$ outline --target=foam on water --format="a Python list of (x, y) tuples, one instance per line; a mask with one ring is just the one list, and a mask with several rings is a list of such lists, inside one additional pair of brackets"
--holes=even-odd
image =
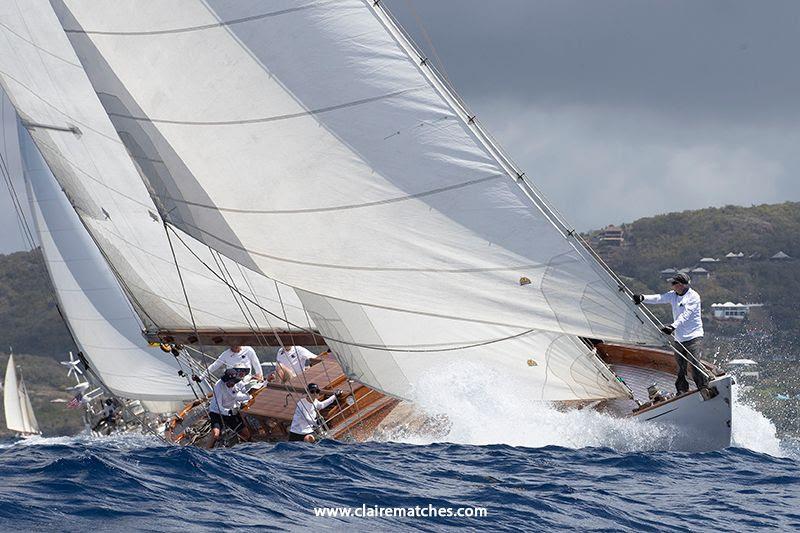
[[(529, 391), (530, 387), (521, 381), (515, 382), (487, 367), (465, 362), (457, 368), (435, 368), (415, 386), (415, 403), (427, 415), (443, 420), (440, 433), (417, 432), (402, 428), (389, 436), (391, 440), (415, 444), (429, 444), (435, 442), (447, 442), (478, 445), (501, 444), (539, 448), (552, 445), (576, 449), (587, 447), (609, 447), (618, 451), (642, 451), (680, 449), (674, 428), (601, 414), (591, 409), (559, 409), (550, 404), (539, 401)], [(744, 448), (779, 457), (784, 456), (774, 424), (757, 410), (741, 402), (734, 389), (733, 420), (733, 446)]]

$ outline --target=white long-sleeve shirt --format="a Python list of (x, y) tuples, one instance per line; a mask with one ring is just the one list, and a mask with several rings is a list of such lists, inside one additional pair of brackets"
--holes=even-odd
[(213, 391), (213, 396), (210, 400), (209, 405), (209, 411), (224, 415), (232, 415), (231, 410), (238, 408), (241, 403), (249, 400), (251, 396), (244, 391), (245, 384), (240, 381), (229, 388), (220, 378), (214, 386)]
[(300, 375), (307, 366), (308, 368), (310, 359), (316, 359), (318, 356), (314, 354), (305, 348), (300, 346), (292, 346), (287, 349), (282, 347), (277, 351), (276, 361), (291, 369), (295, 375)]
[(291, 423), (290, 432), (304, 435), (313, 433), (316, 422), (316, 417), (317, 411), (321, 410), (329, 406), (336, 400), (336, 396), (334, 395), (322, 401), (314, 399), (313, 404), (306, 398), (302, 398), (298, 403)]
[(248, 346), (241, 346), (238, 352), (234, 352), (230, 349), (225, 350), (213, 363), (209, 365), (207, 371), (203, 372), (201, 377), (206, 378), (211, 374), (220, 369), (226, 370), (232, 368), (241, 368), (249, 366), (250, 370), (249, 374), (256, 375), (263, 374), (259, 360), (253, 348)]
[(651, 304), (668, 304), (672, 305), (673, 321), (670, 325), (675, 328), (675, 337), (679, 342), (684, 342), (704, 335), (701, 314), (701, 299), (699, 294), (690, 288), (682, 295), (678, 295), (674, 290), (663, 294), (644, 295), (644, 303)]

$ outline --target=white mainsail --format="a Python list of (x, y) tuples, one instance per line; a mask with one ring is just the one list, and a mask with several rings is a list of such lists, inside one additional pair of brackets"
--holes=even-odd
[(664, 342), (612, 280), (561, 229), (553, 215), (419, 56), (379, 4), (360, 0), (251, 2), (180, 1), (167, 10), (156, 1), (126, 1), (104, 4), (79, 0), (53, 0), (56, 12), (119, 135), (137, 161), (141, 170), (163, 218), (242, 264), (295, 289), (329, 344), (336, 349), (351, 374), (386, 392), (405, 395), (417, 377), (444, 359), (481, 358), (527, 376), (547, 400), (623, 395), (624, 388), (607, 378), (600, 362), (572, 336), (583, 336), (624, 342), (660, 344)]
[(157, 349), (149, 348), (141, 334), (141, 326), (118, 283), (53, 177), (24, 128), (20, 128), (20, 147), (27, 190), (31, 211), (47, 269), (54, 288), (59, 307), (78, 347), (86, 357), (93, 371), (113, 393), (124, 398), (146, 400), (186, 400), (193, 397), (185, 378), (178, 376), (179, 366), (174, 357)]
[[(114, 270), (148, 330), (198, 329), (220, 331), (247, 330), (255, 325), (260, 329), (286, 329), (284, 314), (291, 323), (307, 326), (307, 317), (295, 294), (287, 288), (278, 295), (274, 282), (221, 257), (179, 230), (175, 230), (187, 244), (174, 243), (177, 262), (173, 261), (167, 236), (159, 213), (139, 175), (139, 170), (160, 163), (139, 157), (134, 162), (111, 123), (47, 0), (0, 1), (0, 82), (26, 125), (40, 151), (106, 259)], [(231, 290), (217, 275), (221, 276), (274, 314), (270, 315), (257, 312), (248, 321), (231, 295)], [(179, 263), (191, 306), (191, 311), (185, 300), (174, 262)], [(197, 258), (215, 268), (211, 273)]]
[(9, 430), (18, 432), (24, 434), (36, 434), (40, 433), (37, 421), (33, 411), (24, 381), (18, 380), (16, 370), (13, 353), (9, 357), (5, 374), (3, 394), (4, 402), (4, 413), (7, 427)]

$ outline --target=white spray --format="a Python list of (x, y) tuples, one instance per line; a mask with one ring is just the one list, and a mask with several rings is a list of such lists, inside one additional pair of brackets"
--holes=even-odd
[[(563, 410), (541, 401), (529, 392), (527, 384), (496, 372), (492, 368), (465, 362), (457, 368), (443, 367), (433, 369), (415, 385), (414, 401), (417, 407), (427, 415), (446, 422), (439, 424), (438, 432), (419, 432), (408, 427), (398, 428), (382, 437), (391, 440), (416, 444), (428, 444), (434, 442), (449, 442), (474, 445), (505, 444), (515, 446), (538, 447), (553, 445), (572, 448), (593, 447), (609, 447), (621, 451), (671, 450), (677, 447), (674, 430), (669, 427), (606, 415), (590, 409), (575, 409)], [(775, 427), (766, 417), (754, 409), (737, 401), (734, 394), (733, 422), (734, 426), (733, 445), (777, 456), (782, 455)]]

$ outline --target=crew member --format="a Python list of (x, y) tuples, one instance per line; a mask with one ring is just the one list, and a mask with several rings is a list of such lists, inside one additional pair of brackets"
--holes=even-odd
[(324, 394), (315, 383), (310, 383), (307, 388), (309, 395), (313, 401), (304, 397), (297, 404), (290, 428), (289, 437), (289, 441), (304, 441), (308, 443), (314, 443), (316, 440), (313, 434), (317, 423), (317, 412), (332, 404), (341, 391), (337, 390), (334, 394), (323, 401)]
[(633, 299), (636, 304), (668, 304), (672, 305), (673, 322), (663, 327), (662, 332), (667, 335), (674, 335), (679, 344), (675, 347), (680, 352), (675, 354), (678, 367), (678, 376), (676, 382), (676, 389), (678, 393), (688, 392), (689, 386), (686, 378), (687, 364), (691, 361), (693, 380), (698, 388), (706, 387), (708, 380), (706, 373), (701, 370), (702, 345), (704, 334), (701, 315), (701, 299), (699, 294), (689, 286), (691, 282), (687, 274), (679, 273), (668, 280), (673, 289), (667, 293), (650, 295), (634, 294)]
[(286, 346), (279, 348), (276, 358), (277, 365), (275, 372), (268, 378), (270, 382), (277, 377), (281, 382), (285, 382), (295, 377), (300, 374), (311, 365), (311, 362), (319, 357), (302, 346)]
[(230, 346), (229, 349), (225, 350), (207, 369), (199, 378), (202, 379), (207, 378), (214, 372), (221, 368), (225, 370), (233, 368), (237, 368), (250, 367), (245, 378), (251, 375), (258, 380), (263, 380), (263, 372), (258, 358), (253, 348), (249, 346)]
[(241, 404), (250, 400), (251, 396), (244, 391), (245, 386), (240, 377), (240, 373), (235, 368), (227, 370), (213, 388), (213, 395), (209, 404), (209, 416), (212, 426), (212, 433), (208, 448), (212, 448), (221, 435), (223, 428), (227, 427), (237, 433), (245, 441), (250, 439), (250, 432), (237, 410)]
[(114, 419), (117, 411), (117, 407), (113, 399), (109, 398), (105, 400), (105, 401), (100, 414), (100, 418), (92, 429), (94, 431), (98, 431), (101, 425), (105, 424), (109, 429), (113, 427)]

